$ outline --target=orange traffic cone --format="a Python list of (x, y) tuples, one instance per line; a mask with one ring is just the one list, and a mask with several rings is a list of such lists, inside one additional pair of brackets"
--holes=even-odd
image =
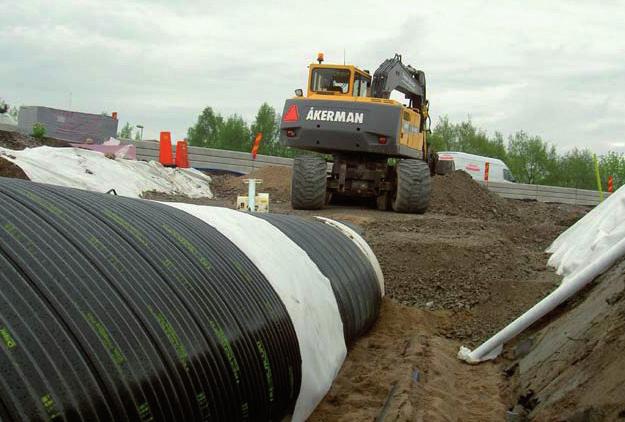
[(171, 140), (171, 136), (170, 132), (160, 132), (160, 140), (159, 159), (160, 163), (164, 166), (173, 166), (174, 164), (172, 149)]
[(176, 150), (175, 163), (177, 167), (182, 168), (189, 168), (188, 150), (188, 146), (186, 141), (181, 140), (176, 143)]

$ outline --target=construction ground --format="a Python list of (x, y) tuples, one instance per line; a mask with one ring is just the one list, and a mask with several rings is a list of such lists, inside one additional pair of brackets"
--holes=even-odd
[[(386, 293), (380, 317), (373, 329), (350, 349), (347, 359), (331, 390), (310, 419), (316, 421), (385, 420), (390, 421), (499, 421), (505, 420), (584, 421), (625, 419), (625, 362), (622, 357), (625, 341), (625, 263), (621, 261), (581, 294), (532, 327), (504, 349), (503, 355), (493, 361), (474, 366), (463, 363), (455, 357), (461, 345), (473, 348), (528, 309), (558, 285), (559, 277), (546, 266), (548, 256), (544, 251), (557, 236), (590, 210), (584, 207), (506, 200), (484, 189), (462, 171), (433, 178), (433, 194), (430, 210), (421, 216), (378, 211), (366, 204), (333, 205), (321, 211), (293, 211), (289, 205), (290, 171), (289, 167), (263, 167), (251, 175), (264, 181), (258, 190), (270, 193), (271, 212), (326, 216), (358, 226), (378, 257), (385, 276)], [(234, 208), (236, 196), (246, 191), (245, 178), (231, 175), (214, 175), (212, 186), (215, 199), (193, 199), (151, 192), (144, 195), (148, 199), (183, 201)], [(21, 177), (20, 171), (0, 158), (0, 176)]]

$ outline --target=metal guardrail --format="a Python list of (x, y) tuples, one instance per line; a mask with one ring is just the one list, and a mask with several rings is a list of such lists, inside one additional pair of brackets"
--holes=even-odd
[[(190, 165), (195, 168), (200, 169), (217, 170), (233, 172), (241, 174), (246, 174), (257, 168), (268, 165), (278, 165), (291, 167), (293, 159), (288, 158), (267, 156), (265, 155), (258, 155), (255, 161), (252, 160), (251, 153), (196, 147), (192, 146), (188, 148)], [(149, 141), (132, 142), (137, 148), (137, 159), (142, 160), (158, 160), (159, 156), (159, 142)], [(175, 144), (173, 148), (175, 152)]]
[[(486, 187), (491, 191), (510, 199), (535, 200), (541, 202), (550, 202), (577, 205), (593, 206), (598, 205), (601, 201), (600, 193), (597, 191), (571, 188), (513, 183), (509, 183), (489, 182)], [(604, 193), (606, 199), (610, 193)]]
[[(534, 200), (541, 202), (550, 202), (576, 205), (593, 206), (600, 203), (600, 194), (596, 191), (561, 187), (512, 183), (489, 182), (486, 186), (489, 190), (509, 199)], [(287, 158), (258, 155), (254, 163), (250, 153), (195, 147), (189, 147), (189, 158), (190, 164), (193, 168), (227, 171), (243, 174), (251, 172), (255, 168), (270, 165), (292, 166), (293, 159)], [(132, 143), (137, 146), (137, 159), (144, 160), (158, 160), (159, 143), (154, 141), (141, 141)]]

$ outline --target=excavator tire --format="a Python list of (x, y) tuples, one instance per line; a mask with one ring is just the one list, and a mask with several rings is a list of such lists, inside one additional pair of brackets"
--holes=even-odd
[(291, 201), (293, 209), (301, 209), (310, 210), (321, 209), (325, 203), (327, 182), (327, 165), (325, 160), (319, 156), (306, 155), (294, 158), (291, 192)]
[(402, 213), (412, 213), (423, 214), (427, 209), (429, 204), (431, 191), (430, 169), (427, 162), (421, 160), (411, 159), (402, 159), (397, 164), (397, 185), (394, 199), (392, 205), (394, 211)]

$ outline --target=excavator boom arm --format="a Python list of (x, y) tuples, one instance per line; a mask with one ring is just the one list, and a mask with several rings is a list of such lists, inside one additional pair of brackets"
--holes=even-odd
[(372, 81), (371, 96), (377, 98), (390, 98), (391, 92), (394, 90), (401, 92), (411, 101), (411, 106), (420, 109), (426, 101), (426, 84), (424, 72), (415, 69), (408, 65), (404, 65), (401, 60), (401, 55), (396, 54), (394, 58), (385, 60), (378, 68), (375, 72)]

